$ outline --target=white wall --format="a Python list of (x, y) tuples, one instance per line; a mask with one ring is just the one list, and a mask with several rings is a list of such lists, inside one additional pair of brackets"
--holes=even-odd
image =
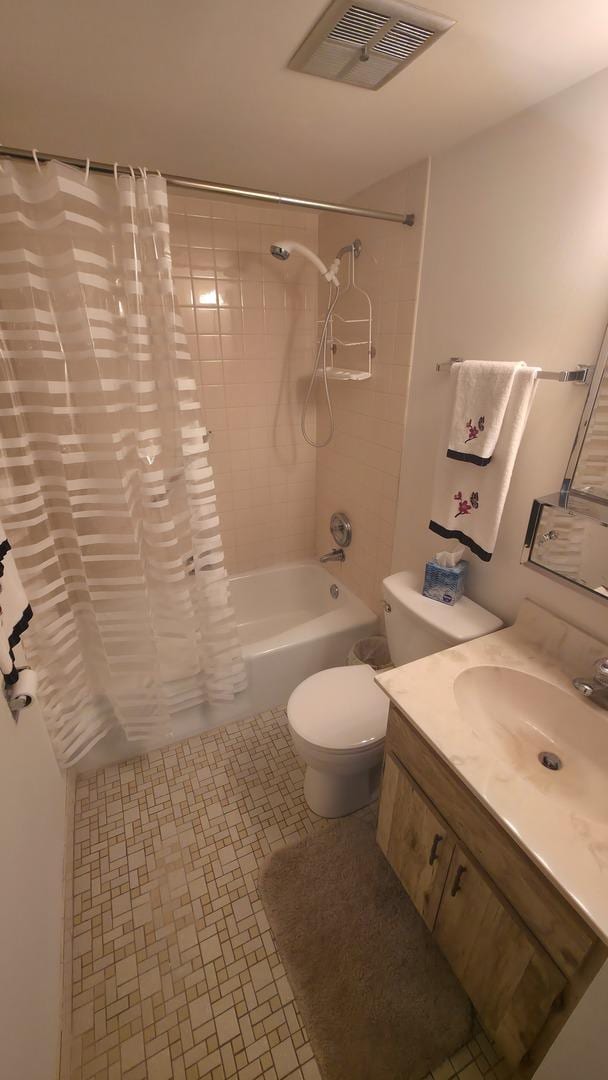
[(58, 769), (37, 704), (22, 713), (17, 725), (0, 694), (0, 848), (2, 863), (0, 898), (0, 1075), (11, 1080), (52, 1080), (57, 1074), (60, 1023), (61, 939), (63, 928), (63, 865), (65, 834), (65, 778)]
[(605, 1080), (607, 1072), (605, 1040), (604, 1035), (608, 997), (608, 964), (604, 964), (571, 1018), (564, 1027), (534, 1076), (534, 1080)]
[[(604, 123), (608, 110), (608, 70), (546, 102), (456, 147), (433, 161), (422, 278), (392, 569), (421, 567), (442, 542), (427, 530), (435, 455), (449, 377), (435, 372), (435, 363), (456, 354), (473, 359), (516, 360), (555, 369), (594, 362), (608, 315), (608, 143)], [(526, 595), (601, 637), (608, 637), (608, 605), (519, 564), (532, 498), (559, 489), (586, 391), (576, 386), (541, 382), (519, 455), (496, 549), (490, 565), (470, 557), (469, 595), (509, 621)]]
[[(608, 314), (608, 140), (604, 123), (608, 113), (608, 70), (457, 147), (432, 162), (429, 208), (392, 567), (422, 569), (426, 558), (442, 543), (427, 530), (435, 459), (442, 412), (447, 403), (447, 376), (435, 373), (435, 363), (456, 355), (478, 359), (517, 360), (556, 370), (595, 360)], [(608, 604), (519, 564), (520, 555), (532, 498), (559, 488), (586, 391), (573, 386), (541, 382), (519, 455), (496, 550), (490, 565), (470, 557), (469, 595), (507, 620), (512, 620), (525, 595), (601, 638), (608, 639)], [(604, 968), (560, 1035), (537, 1075), (540, 1080), (570, 1080), (574, 1075), (593, 1080), (606, 1076), (602, 1034), (608, 1003), (608, 968)]]

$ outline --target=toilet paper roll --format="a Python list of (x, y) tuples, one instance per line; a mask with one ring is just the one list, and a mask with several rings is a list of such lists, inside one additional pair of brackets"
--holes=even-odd
[(29, 706), (36, 697), (38, 680), (36, 672), (32, 669), (28, 667), (18, 670), (18, 679), (8, 688), (7, 695), (8, 701), (11, 711), (18, 711)]

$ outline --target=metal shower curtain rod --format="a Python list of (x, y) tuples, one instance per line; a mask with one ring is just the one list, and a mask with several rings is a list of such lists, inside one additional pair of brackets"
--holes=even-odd
[[(415, 221), (415, 214), (368, 209), (335, 203), (323, 202), (241, 187), (161, 173), (168, 185), (179, 188), (209, 192), (227, 196), (235, 196), (269, 203), (382, 220), (413, 226)], [(32, 161), (43, 161), (56, 160), (69, 165), (104, 174), (132, 174), (133, 170), (128, 166), (111, 164), (20, 148), (0, 146), (0, 156)]]

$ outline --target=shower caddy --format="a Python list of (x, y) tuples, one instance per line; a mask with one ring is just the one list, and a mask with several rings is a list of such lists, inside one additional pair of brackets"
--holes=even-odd
[[(349, 247), (347, 253), (350, 257), (348, 263), (348, 278), (346, 286), (339, 288), (336, 303), (330, 317), (328, 331), (328, 347), (333, 359), (331, 365), (327, 365), (325, 371), (327, 379), (342, 381), (363, 381), (372, 377), (372, 362), (376, 353), (372, 340), (372, 327), (373, 317), (371, 300), (368, 294), (356, 284), (355, 269), (355, 261), (361, 253), (362, 243), (358, 238)], [(351, 349), (354, 348), (364, 348), (367, 362), (367, 367), (355, 368), (335, 365), (335, 359), (339, 349)], [(359, 294), (362, 299), (360, 305), (364, 314), (359, 317), (346, 318), (337, 312), (336, 308), (349, 292)], [(350, 326), (356, 331), (361, 331), (359, 340), (344, 340), (335, 332), (334, 320), (338, 321), (346, 329), (346, 335)]]

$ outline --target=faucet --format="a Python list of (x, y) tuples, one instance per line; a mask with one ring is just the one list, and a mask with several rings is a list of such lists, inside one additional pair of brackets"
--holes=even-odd
[(334, 548), (330, 552), (320, 556), (318, 560), (322, 563), (332, 561), (345, 562), (345, 554), (343, 548)]
[(595, 662), (594, 667), (594, 674), (589, 678), (579, 677), (572, 679), (573, 687), (578, 691), (592, 703), (597, 705), (604, 709), (608, 710), (608, 657), (602, 657)]

